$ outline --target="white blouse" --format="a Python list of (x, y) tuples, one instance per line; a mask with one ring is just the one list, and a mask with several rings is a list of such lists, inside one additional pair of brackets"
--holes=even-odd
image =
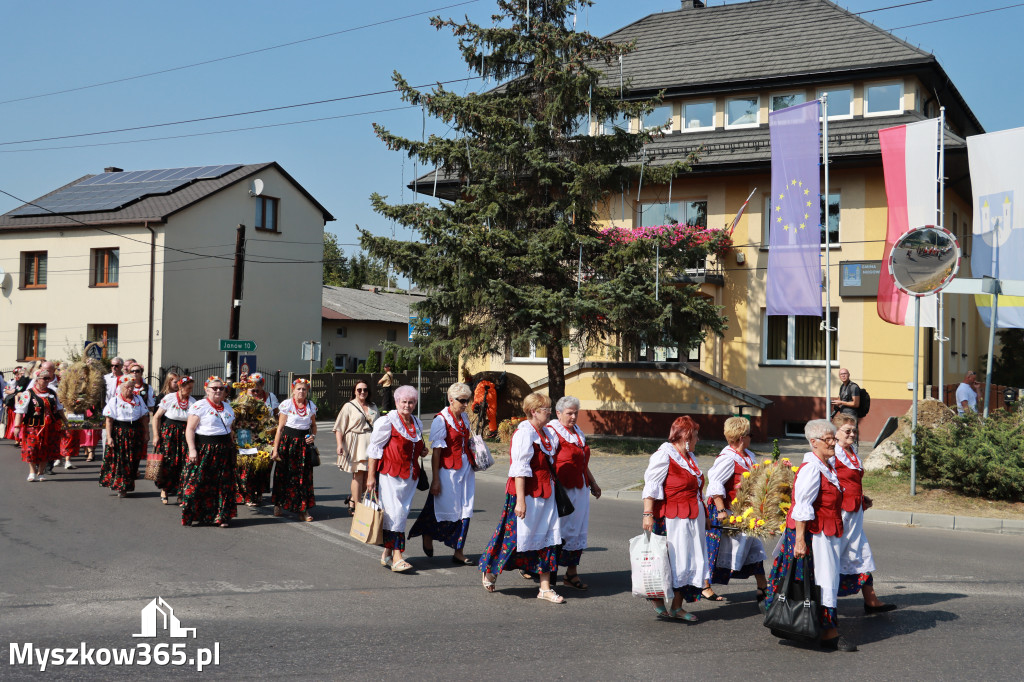
[[(449, 425), (454, 429), (458, 428), (448, 407), (445, 407), (434, 419), (431, 424), (430, 435), (430, 443), (432, 449), (450, 447), (447, 443), (447, 426)], [(461, 416), (464, 427), (467, 433), (471, 432), (471, 425), (467, 415), (464, 411)]]
[[(643, 499), (649, 498), (662, 501), (665, 497), (664, 492), (664, 484), (668, 474), (670, 460), (675, 462), (684, 469), (699, 478), (703, 475), (699, 468), (695, 470), (684, 460), (672, 443), (664, 442), (652, 456), (644, 475), (645, 483), (641, 497)], [(698, 497), (703, 503), (703, 496), (698, 490)], [(689, 453), (691, 457), (695, 457), (693, 453)]]
[(797, 477), (793, 492), (792, 518), (796, 521), (812, 521), (815, 517), (813, 505), (819, 494), (821, 482), (819, 474), (823, 475), (838, 488), (842, 488), (835, 472), (821, 462), (813, 452), (807, 452), (804, 457), (803, 463), (807, 465)]
[(523, 420), (512, 435), (510, 453), (511, 457), (510, 468), (508, 478), (520, 477), (529, 478), (535, 476), (530, 464), (534, 455), (533, 445), (536, 443), (552, 464), (557, 445), (557, 438), (548, 426), (541, 428), (552, 446), (548, 449), (545, 448), (538, 432), (528, 420)]
[(230, 435), (235, 413), (227, 402), (223, 403), (223, 410), (218, 412), (211, 404), (207, 398), (194, 403), (189, 409), (188, 414), (199, 418), (199, 423), (195, 431), (196, 435), (209, 436), (217, 436)]
[(266, 391), (267, 396), (264, 402), (270, 410), (272, 414), (272, 412), (279, 407), (279, 401), (275, 394), (271, 392)]
[(103, 411), (103, 415), (117, 421), (135, 421), (149, 414), (147, 407), (140, 396), (136, 395), (132, 395), (132, 402), (126, 402), (120, 395), (116, 395), (108, 401)]
[(850, 469), (857, 470), (862, 470), (862, 463), (859, 459), (859, 456), (857, 462), (852, 461), (846, 452), (841, 446), (837, 444), (834, 449), (835, 453), (835, 459), (837, 459), (845, 466)]
[(415, 426), (415, 436), (410, 436), (396, 409), (392, 410), (385, 415), (380, 417), (374, 422), (373, 430), (367, 452), (367, 457), (378, 460), (383, 458), (383, 450), (392, 436), (392, 427), (405, 438), (414, 443), (422, 440), (422, 422), (414, 415), (410, 416)]
[(310, 429), (310, 426), (317, 412), (317, 407), (311, 400), (307, 400), (305, 407), (304, 414), (299, 414), (299, 409), (292, 399), (288, 399), (280, 403), (279, 410), (280, 414), (287, 414), (286, 426), (292, 428), (305, 431)]
[[(15, 409), (15, 413), (24, 415), (27, 414), (28, 406), (30, 399), (30, 394), (34, 391), (31, 387), (22, 393), (21, 400), (16, 400)], [(53, 400), (55, 404), (53, 407), (54, 412), (58, 412), (64, 409), (56, 395), (56, 391), (53, 396), (46, 396)]]
[[(739, 453), (730, 446), (726, 446), (720, 453), (707, 473), (708, 480), (707, 497), (719, 496), (726, 497), (725, 484), (733, 477), (735, 470), (734, 464), (738, 464), (745, 470), (751, 470), (755, 460), (755, 455), (749, 449)], [(726, 500), (727, 505), (730, 500)]]
[(196, 402), (196, 399), (190, 395), (185, 409), (180, 409), (178, 401), (178, 394), (175, 392), (166, 395), (162, 398), (158, 407), (164, 410), (166, 418), (177, 421), (186, 421), (189, 413), (189, 407)]

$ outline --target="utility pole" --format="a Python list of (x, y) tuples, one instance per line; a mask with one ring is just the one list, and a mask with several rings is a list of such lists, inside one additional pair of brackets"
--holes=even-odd
[[(239, 224), (236, 229), (236, 240), (233, 272), (232, 301), (230, 313), (229, 338), (235, 340), (239, 339), (240, 311), (243, 293), (244, 266), (245, 260), (245, 224)], [(226, 380), (229, 384), (237, 378), (238, 356), (238, 351), (231, 351), (227, 353)]]

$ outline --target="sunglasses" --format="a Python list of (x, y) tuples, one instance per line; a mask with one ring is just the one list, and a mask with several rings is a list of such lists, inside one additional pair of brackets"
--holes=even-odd
[(111, 367), (114, 368), (120, 368), (124, 366), (120, 364), (119, 364), (112, 364)]
[(471, 400), (467, 398), (456, 398), (456, 400), (460, 403), (464, 405), (468, 404)]
[(138, 369), (131, 370), (131, 373), (136, 374), (142, 374), (143, 372), (143, 370), (139, 369)]
[(369, 392), (368, 389), (362, 389), (358, 388), (356, 389), (355, 389), (357, 393), (367, 393)]
[(209, 390), (214, 391), (222, 391), (226, 390), (225, 387), (221, 386), (218, 386), (214, 387), (209, 387)]

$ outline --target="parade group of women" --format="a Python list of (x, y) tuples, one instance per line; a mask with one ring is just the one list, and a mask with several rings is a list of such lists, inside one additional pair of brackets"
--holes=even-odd
[[(524, 419), (512, 435), (504, 505), (498, 524), (477, 562), (463, 553), (474, 508), (476, 452), (466, 408), (473, 396), (467, 383), (453, 383), (447, 391), (448, 405), (432, 419), (428, 439), (415, 413), (419, 395), (411, 385), (394, 390), (395, 409), (381, 416), (369, 398), (369, 384), (360, 380), (334, 423), (339, 468), (352, 474), (350, 508), (360, 499), (374, 499), (382, 509), (384, 550), (379, 563), (397, 574), (413, 569), (406, 557), (406, 528), (416, 488), (430, 491), (408, 537), (421, 537), (425, 555), (433, 556), (435, 539), (453, 550), (452, 563), (479, 566), (485, 591), (495, 592), (498, 575), (511, 567), (527, 578), (539, 577), (538, 599), (560, 605), (566, 599), (554, 589), (559, 567), (565, 567), (562, 587), (588, 590), (577, 570), (587, 543), (590, 495), (598, 499), (602, 493), (590, 469), (590, 446), (577, 424), (580, 401), (566, 395), (553, 408), (547, 395), (532, 393), (523, 400)], [(792, 558), (808, 557), (807, 576), (798, 573), (796, 580), (811, 580), (821, 588), (822, 648), (849, 651), (857, 649), (838, 632), (837, 597), (862, 592), (867, 614), (896, 608), (879, 600), (872, 585), (873, 557), (864, 532), (863, 511), (872, 504), (862, 491), (863, 466), (856, 453), (857, 419), (840, 413), (835, 421), (811, 420), (804, 429), (810, 447), (796, 474), (785, 527), (768, 576), (763, 563), (768, 557), (760, 538), (722, 532), (743, 476), (755, 468), (748, 419), (732, 417), (724, 422), (726, 445), (705, 477), (694, 454), (700, 433), (695, 419), (684, 415), (673, 421), (667, 440), (651, 456), (644, 475), (642, 530), (666, 536), (674, 600), (652, 600), (657, 617), (694, 622), (698, 618), (683, 608), (684, 601), (722, 601), (712, 586), (754, 577), (760, 610), (770, 609)], [(204, 381), (205, 399), (192, 397), (193, 378), (173, 375), (152, 420), (130, 377), (120, 378), (117, 393), (104, 407), (106, 443), (99, 483), (123, 498), (134, 489), (138, 463), (151, 433), (162, 463), (156, 482), (165, 505), (173, 493), (180, 497), (182, 524), (205, 523), (226, 527), (236, 514), (234, 419), (223, 379), (213, 376)], [(275, 411), (279, 421), (271, 457), (275, 462), (273, 497), (275, 517), (287, 511), (311, 522), (317, 410), (304, 379), (293, 381), (291, 398), (280, 404), (262, 389), (262, 377), (256, 376), (255, 395)], [(53, 425), (64, 419), (62, 407), (48, 385), (53, 376), (41, 369), (15, 411), (14, 430), (36, 478), (40, 464), (54, 458)], [(573, 510), (560, 518), (554, 489), (562, 486)], [(421, 461), (429, 456), (429, 476)]]

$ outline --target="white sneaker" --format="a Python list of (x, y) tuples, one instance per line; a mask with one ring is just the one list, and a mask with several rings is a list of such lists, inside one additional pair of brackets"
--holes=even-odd
[(69, 463), (64, 465), (66, 470), (76, 469), (78, 468), (74, 465)]
[(46, 481), (46, 480), (45, 476), (41, 475), (39, 475), (36, 479), (36, 481), (41, 482)]
[(30, 473), (27, 478), (28, 483), (29, 482), (33, 482), (37, 479), (34, 473)]

